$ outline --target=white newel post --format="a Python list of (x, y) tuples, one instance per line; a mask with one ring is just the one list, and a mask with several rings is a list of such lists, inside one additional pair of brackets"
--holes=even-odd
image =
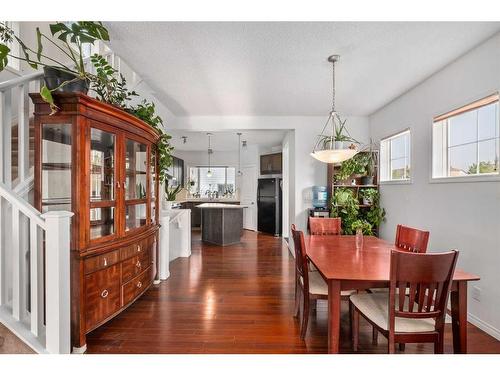
[(170, 215), (166, 212), (162, 210), (160, 217), (160, 226), (161, 224), (160, 233), (160, 240), (159, 263), (159, 269), (158, 276), (159, 280), (166, 280), (170, 276), (169, 267), (169, 260), (170, 256), (169, 252), (170, 234), (170, 225), (169, 227), (170, 219)]
[(71, 346), (70, 315), (70, 220), (74, 213), (63, 211), (50, 211), (40, 216), (46, 220), (46, 348), (49, 353), (69, 354)]

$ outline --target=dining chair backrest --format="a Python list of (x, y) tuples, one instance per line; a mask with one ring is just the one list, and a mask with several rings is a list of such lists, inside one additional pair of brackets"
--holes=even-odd
[(311, 235), (341, 235), (341, 218), (327, 218), (313, 217), (309, 217), (309, 227)]
[(389, 318), (390, 328), (394, 329), (395, 317), (418, 319), (423, 318), (436, 318), (436, 326), (444, 324), (448, 296), (459, 252), (454, 250), (449, 252), (428, 254), (412, 253), (412, 252), (392, 250), (391, 254), (389, 298)]
[(396, 232), (395, 244), (401, 251), (407, 251), (417, 253), (426, 253), (429, 237), (429, 232), (405, 226), (398, 224)]
[(292, 224), (291, 229), (293, 239), (294, 243), (294, 247), (296, 270), (296, 277), (302, 277), (304, 289), (308, 291), (308, 268), (304, 236), (302, 231), (297, 230), (295, 224)]

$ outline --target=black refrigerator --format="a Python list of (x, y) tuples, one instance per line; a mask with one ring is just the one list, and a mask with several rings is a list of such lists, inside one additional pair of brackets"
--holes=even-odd
[(262, 178), (258, 180), (257, 202), (258, 208), (258, 231), (272, 234), (276, 236), (281, 236), (282, 232), (282, 178)]

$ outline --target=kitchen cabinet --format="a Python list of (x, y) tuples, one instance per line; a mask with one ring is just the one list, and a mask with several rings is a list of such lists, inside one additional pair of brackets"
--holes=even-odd
[(265, 154), (260, 156), (260, 174), (263, 175), (282, 174), (282, 153)]

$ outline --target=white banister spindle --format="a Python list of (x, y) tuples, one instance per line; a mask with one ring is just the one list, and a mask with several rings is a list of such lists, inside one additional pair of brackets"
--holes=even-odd
[(24, 181), (28, 175), (29, 169), (29, 149), (30, 145), (29, 130), (29, 84), (27, 83), (19, 86), (18, 105), (18, 175), (20, 181)]
[(20, 239), (19, 216), (19, 211), (17, 207), (12, 207), (11, 211), (12, 229), (11, 249), (12, 255), (12, 314), (15, 320), (20, 320), (22, 308), (21, 281), (22, 280), (21, 273)]
[(0, 102), (1, 116), (0, 114), (1, 127), (0, 132), (2, 133), (0, 142), (1, 148), (0, 152), (1, 156), (0, 177), (0, 182), (3, 182), (7, 187), (11, 187), (12, 180), (11, 171), (11, 156), (12, 152), (11, 147), (12, 117), (11, 107), (12, 105), (12, 90), (8, 88), (0, 92)]
[(46, 221), (46, 263), (46, 348), (49, 353), (70, 353), (70, 237), (70, 219), (74, 214), (66, 211), (50, 211), (40, 216)]
[(38, 237), (39, 230), (37, 224), (32, 220), (30, 220), (30, 232), (29, 236), (30, 246), (30, 308), (30, 330), (36, 337), (40, 336), (43, 323), (43, 257), (41, 253), (39, 253), (39, 235)]

